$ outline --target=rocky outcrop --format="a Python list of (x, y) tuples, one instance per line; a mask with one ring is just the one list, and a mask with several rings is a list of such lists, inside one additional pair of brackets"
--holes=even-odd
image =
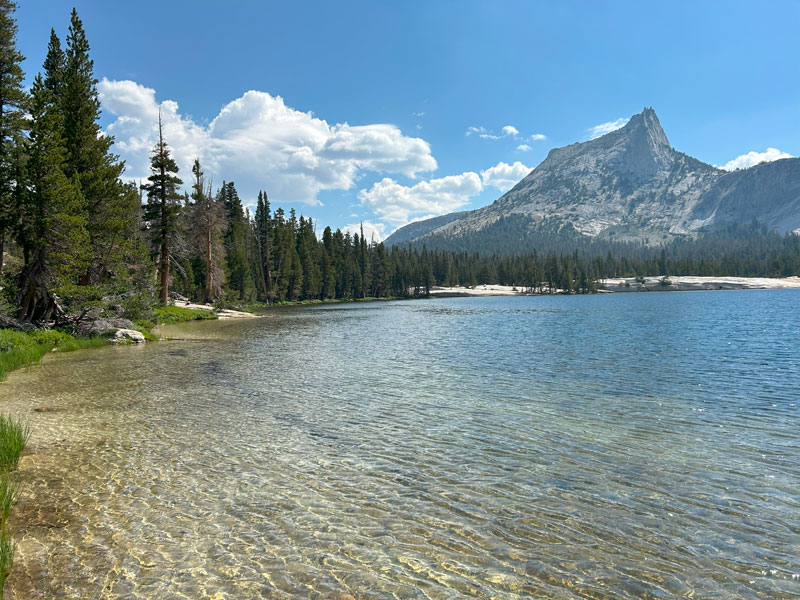
[(387, 244), (425, 243), (430, 247), (452, 247), (442, 240), (465, 239), (474, 244), (480, 232), (490, 237), (512, 231), (538, 234), (568, 232), (592, 238), (661, 243), (681, 235), (691, 235), (701, 230), (732, 224), (749, 224), (756, 220), (781, 233), (800, 230), (800, 158), (786, 159), (734, 172), (727, 172), (677, 151), (671, 147), (654, 110), (648, 107), (621, 128), (596, 139), (551, 150), (546, 159), (515, 186), (491, 205), (477, 210), (456, 213), (414, 223), (400, 229), (386, 240)]
[(106, 336), (113, 335), (119, 330), (134, 330), (134, 325), (130, 320), (122, 318), (96, 318), (98, 319), (80, 321), (75, 327), (75, 334), (86, 337), (93, 336)]
[(27, 332), (34, 331), (36, 328), (32, 323), (20, 321), (12, 317), (6, 315), (0, 314), (0, 328), (14, 329)]

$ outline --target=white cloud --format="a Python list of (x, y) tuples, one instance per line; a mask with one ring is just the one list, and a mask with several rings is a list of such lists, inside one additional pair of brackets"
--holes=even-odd
[(480, 194), (485, 188), (490, 186), (505, 192), (530, 172), (530, 168), (518, 161), (511, 165), (502, 162), (479, 173), (469, 171), (461, 174), (421, 181), (412, 186), (405, 186), (388, 177), (359, 192), (359, 199), (363, 205), (368, 206), (379, 219), (396, 228), (414, 221), (453, 212), (467, 204), (471, 198)]
[(767, 148), (766, 152), (760, 152), (752, 151), (737, 157), (728, 162), (719, 168), (726, 170), (731, 171), (738, 169), (748, 168), (764, 162), (769, 162), (781, 159), (794, 157), (790, 154), (779, 150), (775, 148)]
[(471, 126), (467, 128), (465, 135), (468, 136), (476, 134), (481, 138), (488, 139), (500, 139), (501, 136), (491, 134), (487, 129), (481, 126), (477, 127), (475, 126)]
[(387, 177), (373, 184), (371, 188), (360, 191), (358, 196), (362, 204), (366, 205), (382, 220), (396, 227), (408, 223), (413, 217), (425, 214), (439, 215), (454, 211), (467, 203), (471, 197), (478, 195), (484, 189), (480, 176), (473, 172), (466, 172), (460, 175), (453, 175), (420, 182), (412, 186), (404, 186)]
[(508, 191), (530, 172), (531, 168), (518, 161), (512, 165), (502, 162), (488, 169), (481, 171), (481, 179), (484, 186), (491, 186), (496, 188), (503, 192)]
[(158, 111), (161, 107), (165, 138), (188, 184), (193, 159), (199, 158), (206, 173), (221, 184), (221, 176), (235, 181), (242, 197), (255, 196), (258, 189), (266, 189), (277, 202), (319, 204), (317, 193), (323, 190), (344, 190), (352, 188), (362, 171), (367, 171), (405, 175), (412, 178), (438, 168), (428, 143), (420, 138), (405, 136), (397, 127), (387, 124), (352, 126), (346, 123), (329, 125), (326, 121), (287, 106), (281, 97), (258, 91), (249, 91), (224, 106), (208, 125), (202, 125), (181, 114), (177, 103), (169, 100), (157, 103), (154, 90), (132, 81), (110, 81), (104, 78), (97, 86), (103, 108), (116, 118), (106, 129), (106, 133), (115, 136), (115, 149), (127, 163), (126, 178), (143, 180), (148, 174), (149, 154), (156, 140)]
[(535, 133), (530, 136), (531, 141), (541, 141), (546, 140), (546, 136), (543, 134), (539, 133)]
[(426, 114), (423, 110), (423, 112), (411, 112), (412, 116), (418, 117), (422, 117)]
[(613, 121), (611, 121), (594, 126), (587, 129), (588, 139), (594, 139), (618, 129), (625, 125), (629, 119), (620, 118)]
[(351, 234), (358, 234), (360, 237), (362, 228), (363, 228), (364, 237), (369, 241), (374, 240), (378, 242), (382, 241), (386, 236), (386, 226), (384, 223), (368, 221), (364, 221), (359, 223), (348, 224), (341, 228), (343, 232), (350, 232)]
[(526, 152), (531, 150), (532, 149), (529, 145), (525, 144), (520, 144), (522, 145), (517, 146), (517, 150), (522, 152)]
[(465, 132), (465, 136), (476, 135), (483, 139), (488, 139), (497, 140), (506, 137), (518, 136), (519, 132), (513, 125), (507, 125), (502, 128), (502, 133), (498, 135), (494, 133), (482, 126), (469, 126)]

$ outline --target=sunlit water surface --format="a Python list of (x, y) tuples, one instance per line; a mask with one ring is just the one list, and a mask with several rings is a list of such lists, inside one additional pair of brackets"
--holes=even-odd
[(17, 372), (0, 386), (0, 410), (30, 421), (34, 435), (20, 468), (25, 487), (11, 525), (19, 544), (6, 598), (183, 599), (330, 598), (346, 593), (365, 598), (800, 598), (800, 293), (793, 291), (740, 291), (555, 297), (482, 298), (352, 304), (275, 310), (262, 319), (191, 324), (171, 330), (173, 335), (194, 339), (48, 356), (42, 365)]

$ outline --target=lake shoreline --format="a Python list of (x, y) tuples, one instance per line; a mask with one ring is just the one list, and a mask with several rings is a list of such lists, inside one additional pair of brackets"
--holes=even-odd
[[(174, 307), (181, 315), (157, 323), (148, 329), (149, 340), (165, 339), (157, 333), (161, 326), (199, 319), (197, 310), (209, 313), (208, 320), (248, 319), (265, 317), (272, 309), (333, 304), (460, 297), (492, 297), (552, 295), (548, 292), (529, 292), (525, 287), (489, 284), (473, 286), (433, 286), (428, 295), (381, 298), (332, 299), (328, 300), (284, 302), (272, 305), (249, 306), (244, 309), (216, 309), (211, 305), (201, 304), (188, 301), (172, 301), (168, 308)], [(785, 278), (676, 276), (667, 278), (651, 276), (606, 279), (597, 281), (597, 294), (660, 291), (698, 291), (776, 289), (800, 289), (800, 277), (794, 276)], [(59, 351), (63, 352), (109, 344), (112, 340), (80, 336), (68, 336), (70, 343), (61, 348), (59, 344), (45, 343), (31, 355), (12, 360), (0, 361), (4, 365), (0, 370), (0, 382), (13, 370), (38, 363), (45, 353)], [(14, 347), (2, 350), (4, 354), (15, 353)], [(16, 332), (16, 336), (27, 338), (30, 333)], [(552, 294), (563, 294), (567, 292), (557, 289)], [(0, 329), (10, 334), (15, 330)], [(39, 345), (31, 341), (32, 346)]]
[[(773, 278), (751, 277), (708, 277), (690, 276), (658, 277), (653, 276), (606, 279), (597, 281), (598, 293), (620, 293), (658, 291), (702, 291), (756, 289), (800, 289), (800, 277)], [(438, 298), (457, 297), (514, 296), (546, 295), (550, 292), (528, 292), (524, 287), (486, 284), (468, 287), (464, 286), (436, 286), (431, 288), (429, 296)], [(559, 289), (552, 293), (566, 293)]]

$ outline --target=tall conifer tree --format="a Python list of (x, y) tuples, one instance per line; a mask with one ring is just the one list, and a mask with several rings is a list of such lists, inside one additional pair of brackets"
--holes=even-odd
[(274, 295), (272, 289), (273, 285), (271, 267), (271, 260), (272, 230), (270, 214), (270, 203), (266, 192), (259, 191), (257, 205), (255, 215), (255, 229), (259, 247), (260, 274), (266, 300), (271, 302)]
[(240, 301), (248, 301), (252, 299), (254, 288), (249, 265), (247, 260), (246, 239), (248, 225), (234, 182), (224, 183), (220, 192), (223, 199), (227, 214), (228, 227), (225, 236), (225, 244), (227, 268), (227, 278), (231, 289), (237, 291)]
[[(67, 152), (66, 173), (69, 178), (77, 175), (83, 194), (87, 201), (87, 215), (92, 255), (90, 267), (83, 278), (83, 283), (97, 283), (106, 278), (114, 265), (122, 261), (128, 238), (133, 197), (119, 179), (125, 165), (110, 150), (114, 138), (103, 134), (97, 121), (101, 113), (92, 60), (89, 56), (89, 44), (77, 12), (73, 8), (66, 44), (63, 71), (58, 78), (55, 70), (48, 71), (48, 85), (54, 86), (56, 104), (63, 117), (64, 140)], [(58, 49), (52, 36), (48, 56), (54, 67), (58, 64)]]
[(24, 114), (27, 96), (23, 89), (24, 74), (20, 65), (24, 58), (16, 47), (17, 26), (13, 14), (17, 5), (9, 0), (0, 0), (0, 274), (3, 270), (6, 233), (14, 227), (16, 210), (14, 198), (16, 186), (20, 183), (15, 179), (20, 152), (16, 148), (21, 142), (21, 134), (25, 126)]
[(184, 182), (177, 177), (178, 167), (170, 155), (169, 149), (164, 139), (161, 119), (159, 114), (159, 137), (151, 158), (151, 174), (148, 178), (149, 183), (141, 186), (147, 193), (148, 199), (144, 209), (144, 218), (150, 228), (153, 247), (157, 248), (160, 289), (159, 299), (162, 304), (167, 304), (169, 295), (170, 268), (172, 253), (179, 230), (179, 219), (182, 196), (177, 188)]
[(212, 302), (218, 299), (222, 294), (225, 281), (224, 262), (224, 247), (222, 241), (222, 236), (227, 224), (224, 205), (212, 196), (210, 183), (206, 184), (199, 160), (195, 159), (192, 171), (195, 178), (191, 197), (193, 202), (189, 215), (189, 227), (190, 245), (200, 256), (205, 267), (204, 298), (205, 302)]
[(86, 266), (88, 239), (86, 228), (84, 199), (80, 193), (77, 178), (68, 179), (63, 172), (65, 151), (60, 133), (61, 118), (51, 103), (51, 94), (38, 74), (32, 86), (31, 125), (28, 148), (27, 177), (28, 184), (22, 198), (20, 210), (21, 223), (19, 239), (25, 255), (25, 265), (20, 275), (20, 297), (21, 319), (29, 321), (48, 321), (55, 310), (59, 310), (54, 293), (62, 286), (68, 286)]

